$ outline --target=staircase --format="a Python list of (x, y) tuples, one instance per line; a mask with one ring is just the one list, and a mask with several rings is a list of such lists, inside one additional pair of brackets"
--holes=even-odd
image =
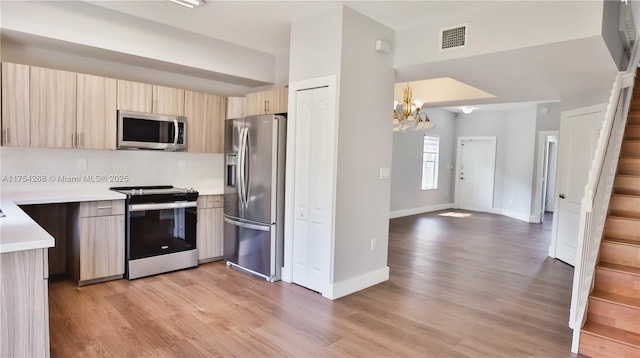
[(588, 299), (587, 320), (580, 333), (579, 353), (589, 357), (631, 357), (640, 358), (640, 81), (637, 76), (635, 87), (623, 139), (618, 166), (601, 243), (598, 263), (595, 270), (594, 288)]

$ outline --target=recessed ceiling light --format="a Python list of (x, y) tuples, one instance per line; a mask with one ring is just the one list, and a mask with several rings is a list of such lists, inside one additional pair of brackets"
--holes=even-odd
[(476, 107), (470, 106), (465, 106), (461, 107), (461, 109), (464, 114), (471, 114), (475, 108)]
[(169, 0), (169, 1), (182, 6), (187, 7), (192, 9), (203, 5), (205, 1), (201, 0)]

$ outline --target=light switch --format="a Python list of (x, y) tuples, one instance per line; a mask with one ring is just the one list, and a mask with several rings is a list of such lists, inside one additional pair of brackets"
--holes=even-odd
[(178, 165), (179, 163), (179, 169), (181, 170), (185, 170), (186, 168), (186, 164), (185, 160), (179, 160)]
[(390, 177), (390, 168), (380, 168), (380, 179), (389, 179)]

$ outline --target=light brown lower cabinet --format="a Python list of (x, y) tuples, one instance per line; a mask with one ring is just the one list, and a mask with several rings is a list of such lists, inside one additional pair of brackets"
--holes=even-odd
[(198, 197), (198, 216), (196, 236), (199, 263), (203, 263), (222, 259), (223, 251), (223, 239), (222, 235), (223, 225), (222, 216), (223, 218), (222, 199), (222, 195), (207, 195)]
[(47, 249), (35, 249), (22, 251), (5, 253), (0, 254), (0, 357), (50, 357), (49, 336), (48, 301), (48, 272)]
[(73, 221), (69, 227), (73, 230), (71, 246), (72, 253), (68, 256), (73, 258), (71, 265), (70, 274), (79, 285), (87, 284), (122, 278), (124, 274), (125, 248), (124, 207), (124, 200), (82, 202), (70, 216)]

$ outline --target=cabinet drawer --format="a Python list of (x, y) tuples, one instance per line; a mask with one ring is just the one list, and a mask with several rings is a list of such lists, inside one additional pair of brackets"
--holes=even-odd
[(223, 200), (222, 195), (207, 195), (203, 196), (199, 196), (197, 201), (197, 205), (199, 209), (208, 208), (219, 208), (223, 206)]
[(105, 201), (82, 202), (80, 205), (80, 217), (108, 216), (109, 215), (120, 215), (124, 214), (125, 210), (125, 205), (124, 200), (107, 200)]

